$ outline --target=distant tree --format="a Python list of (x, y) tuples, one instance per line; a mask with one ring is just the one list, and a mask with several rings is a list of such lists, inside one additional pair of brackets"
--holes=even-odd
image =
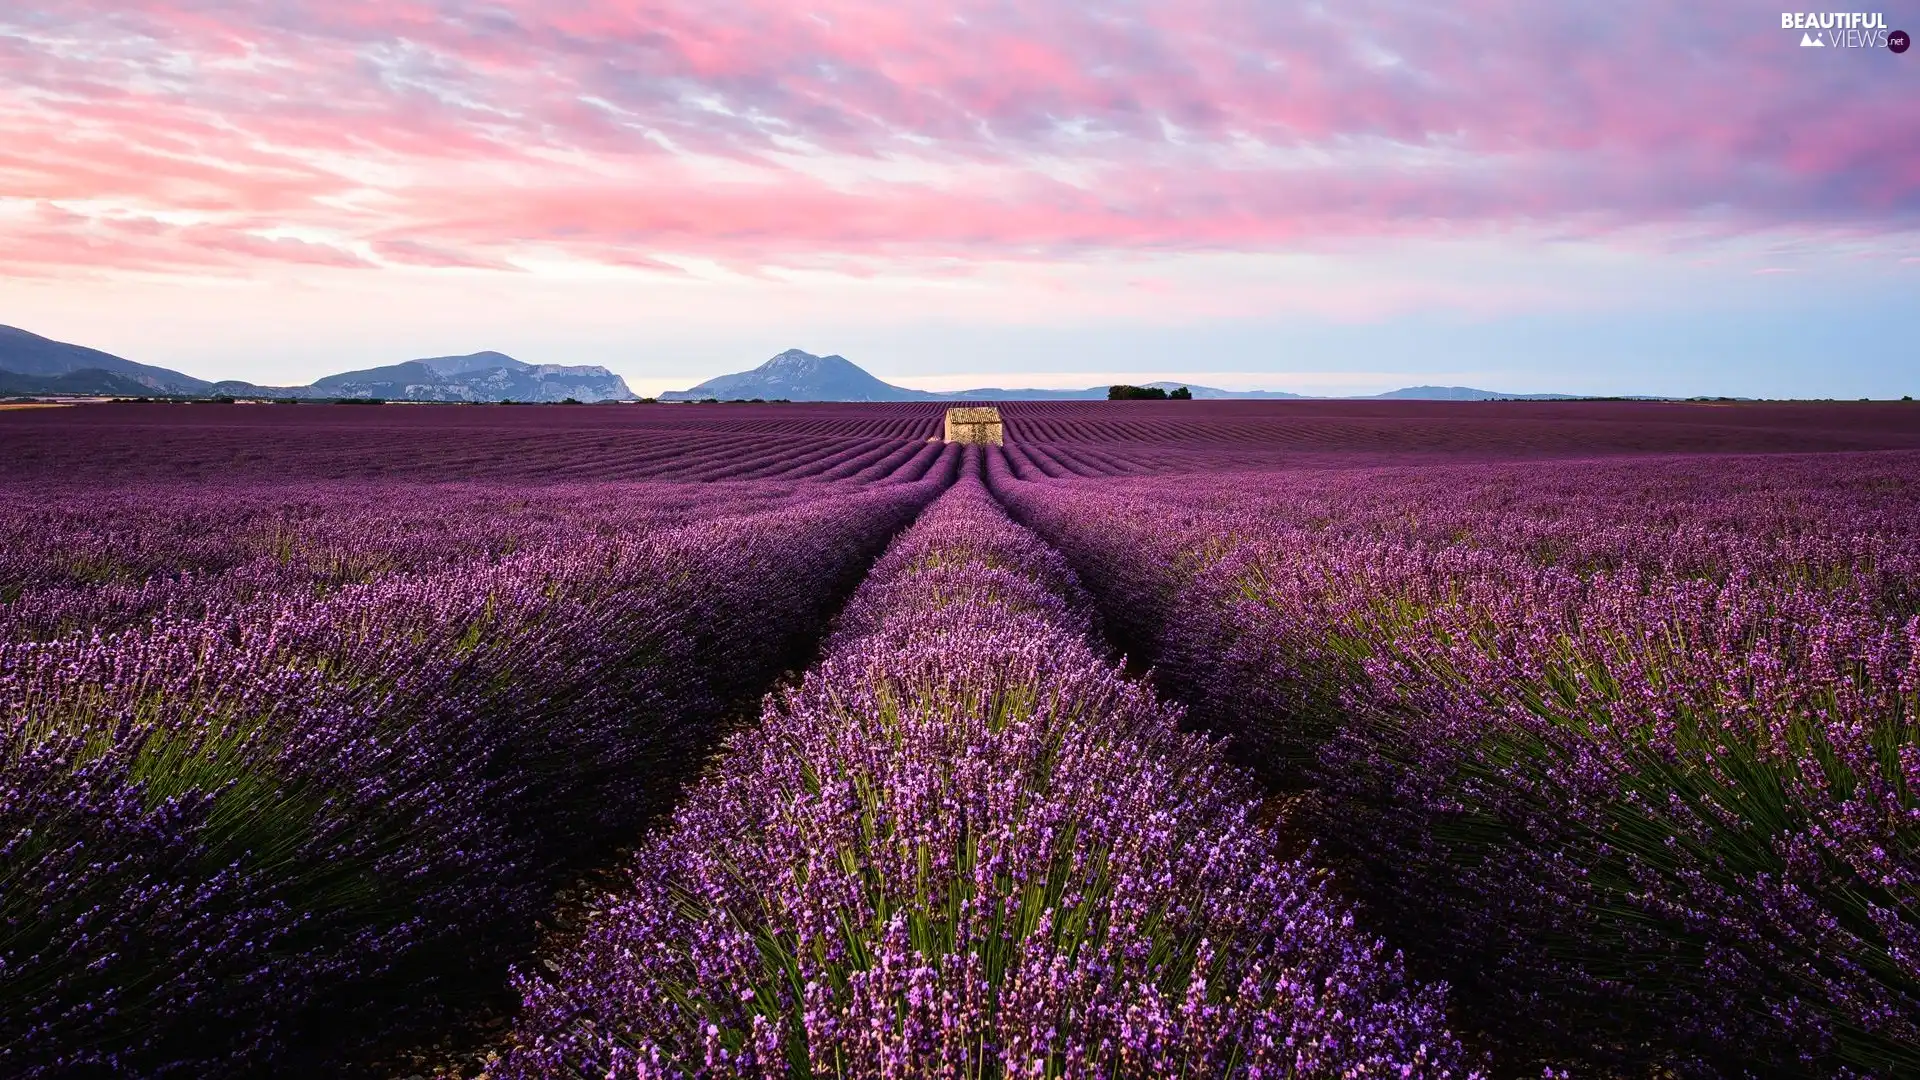
[(1910, 402), (1914, 400), (1911, 395), (1903, 395), (1901, 400), (1905, 402)]
[(233, 396), (227, 395), (215, 395), (208, 399), (209, 403), (224, 404), (235, 404), (236, 400)]
[(1108, 401), (1129, 400), (1164, 400), (1168, 398), (1167, 390), (1155, 387), (1143, 387), (1125, 384), (1109, 386)]
[(1193, 395), (1189, 387), (1181, 386), (1170, 392), (1167, 397), (1172, 400), (1192, 400)]
[(563, 399), (559, 404), (568, 405), (578, 405), (583, 403), (578, 399), (570, 396)]
[(718, 397), (709, 397), (700, 399), (700, 404), (716, 404), (720, 403)]

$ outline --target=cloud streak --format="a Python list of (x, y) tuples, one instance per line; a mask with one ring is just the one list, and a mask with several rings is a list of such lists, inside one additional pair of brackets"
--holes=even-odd
[(0, 206), (30, 225), (0, 237), (0, 265), (11, 270), (243, 270), (249, 264), (515, 269), (530, 249), (601, 265), (678, 272), (685, 257), (739, 269), (856, 264), (862, 260), (1070, 259), (1087, 252), (1288, 252), (1402, 237), (1712, 238), (1767, 233), (1852, 237), (1920, 229), (1920, 123), (1889, 53), (1806, 50), (1751, 3), (1552, 5), (1475, 1), (1446, 8), (1393, 0), (1298, 8), (1245, 0), (904, 4), (754, 0), (502, 0), (483, 9), (449, 0), (346, 5), (306, 0), (70, 0), (0, 17)]

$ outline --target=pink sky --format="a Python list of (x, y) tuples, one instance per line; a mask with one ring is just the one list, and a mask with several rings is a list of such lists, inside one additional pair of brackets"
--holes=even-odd
[[(1405, 318), (1495, 319), (1664, 313), (1684, 289), (1710, 319), (1779, 307), (1764, 270), (1802, 272), (1798, 301), (1837, 316), (1847, 297), (1920, 297), (1920, 56), (1865, 49), (1802, 49), (1775, 9), (1755, 4), (1292, 3), (1234, 0), (1130, 3), (552, 2), (68, 0), (0, 18), (0, 322), (260, 381), (513, 341), (542, 361), (611, 361), (639, 382), (691, 382), (791, 344), (851, 354), (838, 340), (794, 341), (800, 332), (889, 341), (893, 355), (853, 358), (907, 380), (955, 371), (933, 338), (947, 322), (1058, 329), (1132, 321), (1172, 326), (1293, 318), (1364, 326)], [(1203, 367), (1273, 377), (1319, 371), (1246, 355)], [(1328, 370), (1379, 371), (1362, 344)], [(489, 341), (446, 340), (464, 326)]]

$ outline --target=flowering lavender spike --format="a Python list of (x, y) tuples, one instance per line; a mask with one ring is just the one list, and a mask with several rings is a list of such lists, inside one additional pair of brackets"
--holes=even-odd
[(38, 539), (0, 552), (0, 1075), (261, 1075), (303, 1064), (339, 1072), (369, 1043), (432, 1019), (431, 1002), (500, 983), (507, 960), (526, 949), (551, 890), (665, 806), (742, 695), (768, 684), (807, 644), (883, 545), (949, 482), (957, 451), (923, 463), (918, 482), (654, 485), (351, 484), (288, 491), (266, 486), (142, 486), (77, 493), (0, 487), (0, 531)]
[(1177, 730), (1177, 714), (1095, 651), (1088, 601), (1059, 555), (1007, 518), (976, 478), (966, 476), (893, 544), (844, 612), (824, 658), (795, 688), (768, 702), (760, 726), (734, 736), (705, 780), (637, 856), (627, 885), (547, 973), (523, 976), (524, 1010), (500, 1078), (571, 1076), (1395, 1076), (1468, 1076), (1464, 1053), (1446, 1028), (1441, 988), (1417, 986), (1381, 942), (1361, 932), (1309, 862), (1281, 860), (1248, 788), (1204, 740)]
[(1022, 482), (1011, 459), (993, 459), (995, 489), (1084, 573), (1111, 627), (1157, 665), (1159, 681), (1277, 785), (1314, 792), (1302, 823), (1355, 868), (1371, 909), (1426, 970), (1445, 972), (1506, 1056), (1560, 1070), (1724, 1076), (1920, 1076), (1920, 454), (1693, 458), (1263, 472), (1256, 486), (1230, 476)]

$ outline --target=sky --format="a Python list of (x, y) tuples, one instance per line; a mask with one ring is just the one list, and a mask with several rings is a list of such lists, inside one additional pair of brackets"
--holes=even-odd
[[(603, 363), (647, 394), (752, 366), (789, 347), (844, 355), (887, 380), (924, 389), (1168, 380), (1345, 395), (1429, 382), (1523, 392), (1832, 397), (1920, 395), (1920, 50), (1893, 54), (1882, 31), (1783, 29), (1781, 9), (1752, 2), (1135, 0), (495, 0), (65, 0), (0, 5), (0, 322), (209, 378), (285, 384), (412, 357), (497, 349), (534, 363)], [(1920, 32), (1920, 4), (1867, 20)]]

